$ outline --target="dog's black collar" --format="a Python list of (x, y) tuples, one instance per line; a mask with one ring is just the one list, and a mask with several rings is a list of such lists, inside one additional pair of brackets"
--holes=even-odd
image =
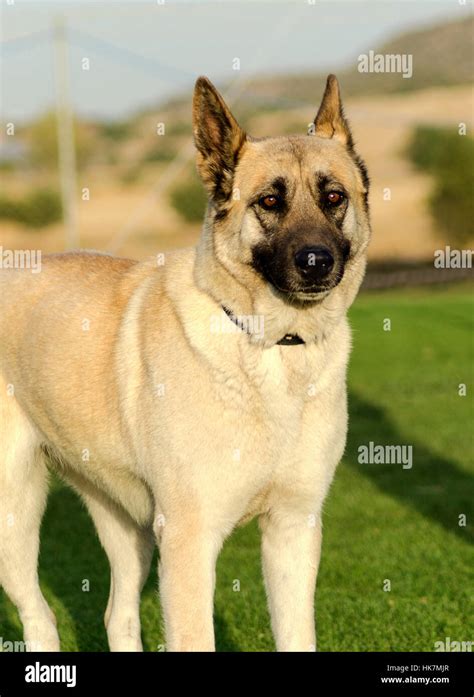
[(305, 344), (305, 342), (299, 335), (295, 334), (287, 334), (281, 339), (277, 342), (275, 342), (279, 345), (298, 345)]
[[(275, 343), (278, 345), (301, 345), (306, 343), (299, 335), (295, 334), (287, 334), (281, 339)], [(243, 331), (249, 334), (248, 329), (240, 323), (238, 318), (226, 306), (222, 305), (222, 308), (231, 321)]]

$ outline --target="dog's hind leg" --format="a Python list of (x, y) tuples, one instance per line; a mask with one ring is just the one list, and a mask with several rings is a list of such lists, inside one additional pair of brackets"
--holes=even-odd
[(110, 594), (105, 616), (105, 622), (110, 651), (142, 651), (141, 633), (139, 612), (141, 591), (148, 576), (155, 543), (152, 530), (140, 527), (121, 506), (115, 503), (112, 499), (75, 471), (68, 470), (65, 474), (65, 478), (78, 492), (84, 501), (93, 520), (100, 540), (109, 560), (111, 572)]
[(39, 532), (47, 496), (48, 473), (38, 437), (13, 396), (9, 396), (7, 386), (0, 378), (0, 584), (17, 608), (22, 622), (27, 650), (59, 651), (59, 640), (54, 617), (41, 592), (38, 579)]
[(82, 494), (96, 527), (99, 537), (108, 557), (111, 570), (110, 593), (105, 618), (110, 651), (142, 651), (141, 633), (139, 612), (141, 591), (149, 573), (155, 543), (151, 531), (139, 527), (126, 512), (109, 499), (100, 495), (87, 495)]

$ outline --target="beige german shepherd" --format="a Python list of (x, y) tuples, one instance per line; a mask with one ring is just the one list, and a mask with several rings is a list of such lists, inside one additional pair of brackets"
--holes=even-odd
[(111, 651), (141, 651), (139, 603), (155, 543), (160, 551), (159, 579), (168, 651), (214, 651), (213, 606), (216, 558), (225, 539), (239, 523), (258, 516), (261, 525), (263, 566), (273, 631), (278, 651), (310, 651), (315, 649), (314, 594), (321, 547), (321, 508), (347, 440), (346, 371), (351, 341), (346, 315), (364, 276), (370, 231), (367, 202), (368, 180), (364, 165), (355, 153), (350, 132), (342, 110), (337, 79), (329, 75), (322, 103), (308, 135), (259, 139), (246, 136), (211, 83), (200, 77), (195, 86), (193, 114), (198, 168), (210, 199), (198, 248), (170, 253), (160, 267), (155, 260), (142, 263), (89, 252), (46, 256), (40, 273), (3, 269), (0, 278), (0, 583), (19, 611), (28, 645), (52, 652), (60, 648), (55, 619), (40, 590), (37, 571), (40, 525), (47, 496), (49, 466), (59, 472), (84, 499), (111, 565), (110, 597), (104, 617)]

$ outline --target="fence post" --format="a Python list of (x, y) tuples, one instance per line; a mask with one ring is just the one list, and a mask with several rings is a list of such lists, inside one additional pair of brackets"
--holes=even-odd
[(77, 186), (76, 161), (74, 135), (74, 119), (70, 96), (70, 85), (69, 58), (65, 27), (62, 18), (58, 18), (55, 22), (53, 34), (54, 38), (54, 55), (56, 98), (56, 111), (59, 167), (59, 171), (64, 227), (64, 245), (66, 249), (74, 249), (79, 247), (79, 239), (77, 219)]

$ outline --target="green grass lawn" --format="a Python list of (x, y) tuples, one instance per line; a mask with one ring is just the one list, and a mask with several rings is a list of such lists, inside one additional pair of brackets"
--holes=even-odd
[[(318, 649), (324, 651), (392, 651), (434, 650), (434, 643), (448, 637), (457, 641), (474, 640), (474, 580), (473, 527), (474, 469), (472, 465), (473, 386), (473, 295), (470, 286), (361, 294), (350, 314), (355, 338), (350, 371), (350, 425), (348, 446), (325, 507), (323, 554), (317, 594)], [(108, 650), (103, 622), (109, 582), (107, 561), (85, 510), (74, 493), (55, 484), (44, 522), (40, 572), (43, 589), (57, 616), (64, 651)], [(218, 650), (257, 651), (274, 650), (261, 577), (258, 530), (255, 522), (237, 531), (225, 545), (218, 564), (215, 620)], [(145, 649), (156, 652), (163, 643), (155, 566), (143, 595), (142, 616)], [(401, 465), (358, 464), (358, 447), (371, 441), (386, 445), (413, 445), (413, 469), (403, 469)], [(15, 610), (0, 592), (0, 635), (9, 640), (21, 640), (21, 629)], [(467, 396), (458, 396), (458, 384), (467, 384)], [(84, 578), (90, 580), (90, 592), (81, 591)], [(392, 331), (383, 331), (383, 321), (390, 318)], [(467, 527), (459, 526), (459, 515), (467, 515)], [(240, 580), (240, 592), (232, 590), (235, 579)], [(382, 589), (387, 578), (391, 584), (390, 592)]]

